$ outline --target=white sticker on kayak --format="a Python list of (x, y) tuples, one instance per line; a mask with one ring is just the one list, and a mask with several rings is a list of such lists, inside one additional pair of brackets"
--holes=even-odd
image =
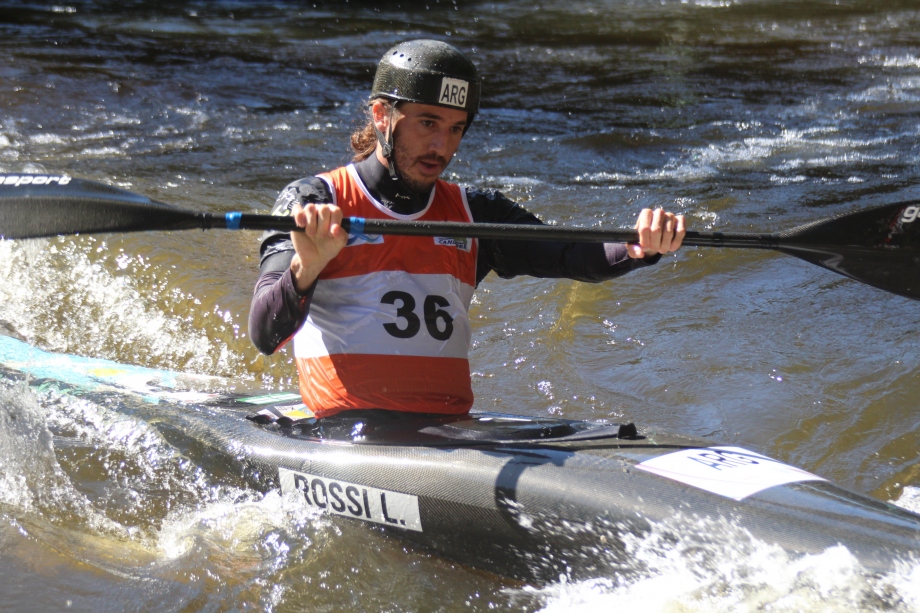
[(827, 480), (803, 470), (741, 448), (720, 446), (708, 448), (688, 449), (657, 457), (638, 464), (636, 468), (692, 486), (740, 501), (744, 498), (765, 489), (779, 485), (802, 481)]
[(300, 491), (309, 505), (335, 514), (371, 522), (422, 532), (422, 528), (417, 496), (373, 488), (361, 485), (298, 472), (279, 467), (279, 477), (282, 493)]

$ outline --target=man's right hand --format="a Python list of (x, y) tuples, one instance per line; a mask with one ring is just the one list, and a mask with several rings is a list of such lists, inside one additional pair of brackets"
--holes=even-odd
[(295, 286), (299, 293), (306, 293), (323, 269), (347, 244), (348, 235), (340, 225), (343, 215), (341, 209), (335, 205), (307, 203), (303, 205), (295, 202), (293, 206), (292, 215), (298, 227), (303, 228), (303, 232), (297, 231), (289, 233), (296, 252), (291, 263)]

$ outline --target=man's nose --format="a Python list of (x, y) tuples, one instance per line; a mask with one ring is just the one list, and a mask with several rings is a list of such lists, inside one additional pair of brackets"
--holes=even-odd
[(447, 157), (447, 151), (449, 140), (449, 131), (445, 129), (436, 131), (429, 143), (429, 151), (437, 153), (440, 157)]

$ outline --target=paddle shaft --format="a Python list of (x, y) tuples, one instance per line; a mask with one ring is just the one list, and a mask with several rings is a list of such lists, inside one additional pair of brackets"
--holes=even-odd
[[(359, 234), (445, 237), (514, 240), (527, 240), (573, 242), (606, 242), (639, 243), (636, 230), (566, 227), (542, 225), (448, 222), (433, 222), (352, 218), (344, 218), (341, 225), (345, 231)], [(229, 213), (223, 216), (203, 212), (201, 227), (257, 230), (300, 231), (291, 217), (251, 214)], [(776, 249), (780, 243), (779, 236), (772, 234), (725, 233), (719, 232), (708, 233), (689, 231), (684, 238), (683, 245), (698, 246), (769, 249)]]
[[(19, 239), (53, 236), (62, 234), (158, 231), (219, 228), (289, 232), (298, 230), (291, 217), (240, 213), (199, 213), (181, 209), (108, 185), (61, 175), (0, 175), (0, 238)], [(690, 246), (744, 248), (775, 250), (896, 294), (920, 301), (920, 201), (914, 200), (889, 204), (819, 220), (778, 233), (687, 232), (682, 244)], [(578, 228), (549, 225), (500, 224), (348, 218), (341, 223), (344, 229), (354, 235), (396, 235), (533, 241), (638, 243), (637, 231), (628, 229)]]

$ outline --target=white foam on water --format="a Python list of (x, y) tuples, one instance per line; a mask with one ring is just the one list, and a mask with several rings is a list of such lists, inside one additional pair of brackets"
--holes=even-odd
[(734, 6), (739, 3), (734, 0), (694, 0), (693, 5), (702, 8), (726, 8)]
[(79, 156), (84, 159), (93, 158), (102, 159), (106, 159), (126, 156), (126, 152), (120, 148), (114, 147), (89, 147), (81, 150)]
[[(196, 136), (210, 120), (209, 115), (201, 109), (184, 106), (166, 105), (157, 109), (153, 116), (136, 116), (119, 107), (108, 108), (78, 109), (59, 125), (30, 126), (32, 132), (22, 135), (16, 120), (7, 120), (0, 124), (0, 159), (66, 159), (70, 161), (129, 158), (135, 155), (175, 150), (186, 150), (196, 144)], [(122, 88), (118, 83), (110, 82), (108, 87), (117, 92)], [(10, 172), (29, 172), (19, 166)], [(151, 124), (158, 126), (150, 131)]]
[[(213, 342), (206, 330), (182, 314), (195, 308), (195, 298), (163, 289), (166, 285), (155, 280), (169, 272), (157, 269), (138, 257), (125, 259), (122, 255), (108, 253), (105, 244), (91, 237), (81, 239), (43, 239), (24, 241), (0, 241), (0, 320), (31, 342), (53, 351), (80, 354), (155, 367), (162, 367), (215, 375), (245, 372), (245, 357), (223, 343)], [(220, 318), (220, 325), (226, 325), (227, 313), (203, 314)], [(106, 267), (107, 258), (112, 258), (112, 267)], [(125, 271), (119, 275), (109, 268)]]
[(716, 177), (725, 172), (750, 170), (786, 172), (807, 168), (830, 168), (869, 163), (879, 163), (894, 159), (894, 154), (886, 152), (897, 135), (865, 139), (854, 139), (837, 133), (835, 128), (815, 127), (803, 130), (785, 129), (774, 135), (757, 135), (737, 140), (714, 143), (688, 149), (679, 156), (671, 159), (659, 168), (632, 173), (602, 172), (575, 176), (576, 183), (640, 183), (662, 181), (688, 181)]
[(901, 496), (897, 500), (889, 501), (911, 512), (920, 514), (920, 487), (908, 486), (903, 489)]
[(920, 68), (920, 57), (914, 54), (910, 53), (889, 55), (881, 52), (877, 52), (867, 56), (859, 57), (858, 63), (867, 65), (894, 68)]
[(612, 576), (574, 582), (562, 576), (559, 581), (541, 588), (527, 587), (517, 592), (522, 596), (541, 598), (543, 613), (613, 611), (730, 613), (747, 611), (796, 612), (893, 611), (920, 612), (920, 562), (900, 563), (893, 572), (880, 576), (865, 569), (844, 546), (832, 547), (819, 554), (792, 556), (777, 546), (764, 543), (726, 522), (676, 519), (666, 525), (655, 525), (649, 534), (626, 537), (625, 543), (629, 561), (625, 570)]
[(69, 141), (58, 134), (48, 133), (41, 133), (39, 134), (34, 134), (29, 136), (29, 141), (34, 144), (49, 145), (63, 144)]
[(862, 90), (854, 91), (846, 95), (846, 100), (851, 103), (864, 104), (912, 104), (920, 100), (920, 96), (917, 92), (920, 88), (920, 77), (913, 75), (894, 77), (887, 79), (883, 85), (875, 85)]

